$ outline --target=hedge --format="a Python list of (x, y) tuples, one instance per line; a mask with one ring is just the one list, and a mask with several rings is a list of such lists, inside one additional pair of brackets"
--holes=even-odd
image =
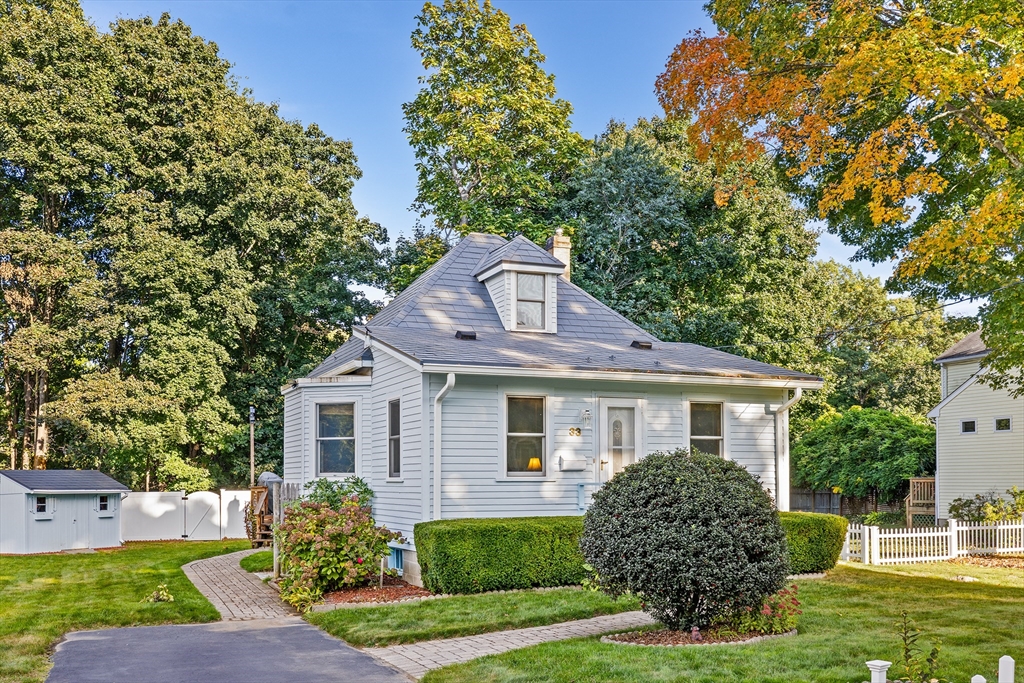
[(580, 584), (586, 574), (578, 544), (583, 530), (583, 518), (579, 516), (540, 517), (443, 520), (416, 524), (414, 528), (415, 543), (424, 586), (434, 593), (456, 594)]
[(836, 565), (844, 545), (848, 522), (845, 518), (836, 515), (798, 512), (782, 512), (779, 517), (786, 532), (789, 557), (792, 572), (796, 574), (819, 572), (831, 569)]

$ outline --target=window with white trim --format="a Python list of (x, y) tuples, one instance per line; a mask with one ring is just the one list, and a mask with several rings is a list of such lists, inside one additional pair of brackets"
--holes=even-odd
[(48, 509), (47, 507), (48, 505), (47, 497), (43, 496), (37, 496), (35, 500), (35, 513), (47, 513)]
[(722, 456), (724, 451), (723, 444), (723, 403), (706, 403), (690, 402), (690, 449), (714, 455)]
[(996, 417), (994, 420), (994, 431), (999, 432), (1008, 432), (1012, 431), (1012, 421), (1011, 417)]
[(545, 476), (546, 466), (545, 397), (509, 396), (507, 400), (506, 420), (506, 474), (511, 477)]
[(546, 276), (542, 274), (516, 273), (516, 328), (522, 330), (546, 330), (546, 299), (545, 295), (546, 283)]
[(100, 495), (98, 503), (98, 510), (102, 512), (110, 510), (109, 501), (109, 495)]
[(388, 407), (388, 477), (394, 479), (401, 477), (401, 404), (400, 399), (390, 400)]
[(317, 462), (319, 475), (342, 474), (355, 474), (356, 439), (355, 434), (355, 403), (340, 403), (338, 404), (317, 404)]
[(973, 434), (977, 433), (977, 420), (962, 420), (960, 424), (961, 426), (961, 434)]

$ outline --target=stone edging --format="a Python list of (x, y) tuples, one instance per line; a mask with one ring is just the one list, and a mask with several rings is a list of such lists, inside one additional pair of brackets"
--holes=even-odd
[(792, 575), (788, 576), (786, 580), (795, 580), (818, 579), (822, 579), (827, 577), (827, 573), (823, 572), (817, 573), (808, 573)]
[(581, 586), (559, 586), (555, 587), (544, 587), (524, 589), (503, 590), (466, 594), (440, 594), (406, 598), (384, 602), (338, 603), (320, 603), (312, 606), (311, 612), (328, 612), (340, 609), (353, 609), (397, 605), (445, 598), (475, 596), (503, 594), (509, 593), (544, 592), (568, 588), (582, 590)]
[(794, 629), (788, 632), (780, 634), (757, 636), (746, 640), (725, 642), (707, 643), (671, 644), (652, 644), (628, 642), (617, 641), (612, 639), (608, 636), (601, 637), (600, 642), (605, 643), (619, 645), (646, 647), (702, 647), (723, 646), (751, 644), (774, 639), (797, 635), (798, 631)]

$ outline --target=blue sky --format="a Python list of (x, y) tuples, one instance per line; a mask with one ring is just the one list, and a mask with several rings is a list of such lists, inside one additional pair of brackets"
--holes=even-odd
[[(410, 232), (416, 218), (408, 209), (415, 195), (414, 157), (402, 131), (401, 104), (414, 98), (423, 69), (408, 40), (423, 2), (394, 0), (373, 2), (198, 0), (82, 0), (85, 13), (101, 30), (118, 17), (158, 16), (165, 11), (189, 24), (195, 33), (218, 44), (222, 56), (234, 65), (234, 76), (261, 101), (278, 103), (284, 117), (319, 124), (330, 136), (352, 140), (363, 174), (353, 193), (357, 210), (386, 226), (391, 237)], [(514, 23), (525, 23), (547, 58), (546, 69), (555, 75), (558, 93), (574, 105), (573, 126), (589, 138), (600, 132), (611, 119), (630, 121), (660, 112), (652, 87), (673, 47), (693, 28), (715, 32), (699, 1), (589, 0), (496, 0), (495, 5), (508, 13)], [(827, 233), (820, 238), (819, 257), (848, 262), (854, 251)], [(855, 263), (860, 270), (884, 278), (892, 272), (890, 264)]]

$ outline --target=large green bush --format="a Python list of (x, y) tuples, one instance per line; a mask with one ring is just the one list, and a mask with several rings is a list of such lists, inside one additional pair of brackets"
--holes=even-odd
[(999, 495), (992, 491), (969, 498), (960, 497), (953, 500), (949, 506), (949, 517), (960, 521), (973, 522), (993, 522), (1019, 520), (1024, 516), (1024, 492), (1015, 486), (1006, 491), (1006, 497)]
[(595, 493), (593, 503), (584, 518), (584, 533), (580, 543), (583, 555), (598, 575), (598, 585), (613, 596), (628, 592), (639, 596), (649, 614), (672, 629), (706, 626), (724, 615), (762, 607), (767, 598), (782, 588), (788, 573), (785, 534), (771, 500), (756, 478), (740, 465), (715, 456), (678, 449), (673, 453), (655, 453), (626, 468)]
[(779, 514), (781, 523), (786, 533), (788, 554), (791, 571), (796, 574), (821, 572), (834, 568), (840, 556), (845, 540), (848, 522), (845, 518), (836, 515), (798, 512), (784, 512)]
[(489, 591), (579, 584), (585, 575), (579, 542), (583, 527), (582, 517), (540, 517), (444, 520), (420, 523), (414, 527), (417, 556), (425, 587), (435, 593), (473, 593)]

